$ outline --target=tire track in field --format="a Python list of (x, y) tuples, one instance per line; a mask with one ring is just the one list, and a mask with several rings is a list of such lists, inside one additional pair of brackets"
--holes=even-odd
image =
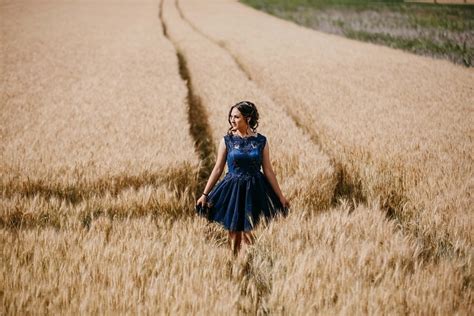
[[(203, 168), (199, 172), (202, 186), (211, 171), (212, 167), (211, 163), (215, 160), (216, 156), (213, 150), (212, 135), (208, 121), (206, 112), (199, 96), (194, 92), (191, 80), (191, 75), (184, 55), (166, 31), (167, 27), (162, 15), (164, 0), (160, 1), (160, 20), (163, 26), (164, 34), (174, 45), (178, 56), (180, 72), (183, 80), (186, 81), (188, 89), (189, 115), (190, 131), (196, 143), (196, 148), (204, 164)], [(239, 272), (233, 277), (239, 285), (241, 297), (248, 298), (254, 297), (256, 302), (254, 307), (256, 311), (262, 311), (268, 313), (264, 303), (265, 296), (269, 294), (271, 290), (271, 285), (259, 280), (255, 277), (259, 272), (257, 267), (254, 267), (254, 262), (253, 253), (250, 253), (248, 257), (243, 261), (241, 266), (230, 267), (230, 271), (237, 268)], [(217, 240), (221, 245), (225, 245), (225, 237), (217, 231), (208, 230), (212, 239)], [(180, 17), (183, 21), (187, 22), (178, 6), (178, 1), (174, 2)], [(249, 312), (244, 305), (238, 305), (238, 310), (247, 313)], [(238, 65), (239, 69), (250, 78), (239, 63)], [(256, 292), (251, 290), (257, 288)], [(202, 136), (202, 131), (206, 132)]]
[(100, 197), (105, 195), (116, 196), (128, 189), (139, 189), (148, 186), (165, 186), (170, 190), (175, 190), (179, 198), (185, 193), (187, 184), (192, 179), (187, 179), (186, 172), (190, 172), (192, 167), (186, 164), (183, 164), (176, 167), (170, 167), (158, 172), (151, 172), (145, 171), (138, 174), (132, 175), (126, 173), (113, 175), (95, 179), (90, 181), (86, 179), (79, 179), (73, 184), (52, 181), (39, 178), (37, 179), (25, 177), (20, 179), (8, 180), (0, 185), (0, 191), (5, 198), (12, 198), (16, 196), (21, 196), (27, 198), (33, 198), (37, 196), (47, 199), (55, 198), (74, 205), (93, 197)]
[(41, 179), (17, 179), (0, 185), (2, 203), (0, 203), (0, 227), (11, 229), (25, 229), (39, 227), (52, 227), (60, 229), (72, 218), (79, 221), (83, 227), (88, 229), (92, 220), (106, 214), (111, 219), (116, 218), (139, 217), (151, 214), (155, 217), (163, 216), (175, 218), (191, 213), (188, 206), (194, 198), (189, 189), (189, 183), (193, 189), (196, 184), (194, 168), (191, 164), (181, 164), (175, 167), (170, 167), (158, 172), (145, 172), (135, 175), (121, 174), (90, 180), (82, 178), (71, 184)]
[[(442, 256), (454, 256), (465, 253), (461, 246), (457, 246), (457, 237), (448, 237), (449, 235), (454, 236), (458, 233), (447, 228), (445, 237), (438, 237), (437, 232), (433, 231), (424, 232), (424, 228), (420, 229), (422, 224), (431, 225), (427, 220), (418, 225), (410, 216), (414, 218), (418, 214), (413, 214), (404, 211), (405, 206), (409, 201), (410, 196), (404, 189), (398, 190), (398, 186), (402, 186), (404, 183), (400, 181), (390, 183), (389, 189), (381, 190), (381, 195), (377, 196), (374, 191), (378, 192), (378, 183), (371, 187), (370, 176), (367, 176), (367, 170), (377, 175), (376, 180), (382, 182), (386, 176), (383, 170), (369, 169), (373, 166), (368, 164), (357, 169), (360, 166), (351, 162), (343, 157), (334, 160), (338, 172), (339, 180), (339, 184), (335, 191), (335, 195), (345, 195), (356, 200), (367, 201), (370, 197), (370, 200), (379, 203), (387, 218), (395, 222), (405, 235), (417, 238), (424, 249), (421, 257), (430, 260), (435, 260)], [(309, 130), (310, 134), (315, 141), (321, 140), (319, 143), (327, 155), (331, 157), (338, 157), (338, 153), (333, 150), (337, 147), (333, 143), (334, 139), (329, 138), (330, 134), (319, 126), (314, 126), (314, 121), (308, 120), (305, 116), (301, 116), (300, 119), (305, 130)], [(384, 95), (396, 98), (393, 104), (398, 107), (404, 102), (417, 102), (417, 100), (409, 96), (404, 96), (398, 99), (398, 95), (393, 95), (397, 88), (387, 91)], [(233, 46), (224, 44), (228, 42), (225, 36), (220, 35), (214, 40), (201, 32), (201, 34), (210, 40), (224, 48), (232, 48), (233, 52), (238, 53), (238, 49)], [(291, 100), (298, 102), (295, 107), (300, 110), (307, 105), (303, 99), (295, 100), (296, 96)], [(425, 94), (418, 96), (429, 104), (433, 99)], [(371, 81), (377, 87), (382, 87), (381, 81)], [(372, 92), (368, 94), (379, 100), (381, 97)], [(345, 89), (350, 92), (354, 91), (352, 87), (343, 85)], [(288, 114), (298, 120), (298, 117), (293, 116), (290, 112), (294, 109), (284, 109), (289, 112)], [(247, 63), (238, 63), (245, 69), (245, 65), (252, 65)], [(332, 62), (330, 66), (338, 65), (334, 60), (329, 60)], [(288, 90), (282, 89), (280, 93), (291, 92)], [(254, 76), (258, 76), (259, 72), (252, 71)], [(337, 77), (335, 74), (331, 74), (331, 80)], [(423, 122), (421, 117), (420, 120), (412, 120), (416, 122)], [(207, 34), (214, 33), (209, 28)], [(356, 61), (360, 61), (360, 56), (356, 57)], [(292, 86), (297, 89), (294, 91), (300, 91), (297, 86)], [(194, 29), (198, 29), (197, 26), (192, 25)], [(348, 99), (346, 92), (344, 100)], [(361, 161), (366, 162), (363, 156)], [(389, 174), (392, 170), (386, 170)], [(281, 80), (276, 82), (282, 84)], [(360, 73), (353, 70), (353, 73)], [(275, 96), (281, 97), (278, 93)], [(325, 41), (330, 41), (326, 37)], [(237, 54), (237, 56), (245, 56), (243, 55)], [(189, 17), (192, 11), (190, 9)], [(264, 59), (259, 62), (265, 62)], [(187, 20), (191, 24), (191, 20)], [(200, 17), (205, 19), (205, 16)], [(361, 83), (360, 80), (356, 83)], [(421, 208), (420, 211), (425, 211)], [(443, 233), (446, 230), (442, 229)], [(341, 47), (335, 46), (339, 49)], [(246, 69), (253, 70), (253, 68)], [(260, 83), (264, 83), (259, 80)]]
[[(212, 121), (211, 127), (213, 135), (229, 128), (222, 118), (228, 115), (225, 104), (233, 103), (243, 97), (256, 100), (262, 105), (261, 114), (270, 118), (268, 125), (262, 125), (270, 137), (282, 145), (275, 148), (279, 158), (275, 159), (275, 169), (285, 175), (285, 179), (282, 183), (284, 189), (288, 190), (290, 198), (297, 198), (298, 205), (308, 207), (308, 212), (316, 212), (327, 209), (331, 204), (336, 183), (334, 169), (329, 160), (309, 138), (280, 107), (276, 106), (271, 98), (255, 85), (236, 64), (234, 59), (230, 57), (226, 51), (194, 30), (180, 16), (175, 2), (164, 2), (164, 20), (170, 29), (169, 33), (187, 60), (188, 65), (193, 77), (193, 91), (197, 93), (205, 103), (209, 116)], [(307, 173), (309, 167), (314, 167), (313, 172)], [(220, 137), (214, 137), (214, 144), (218, 142)], [(301, 140), (295, 143), (294, 138)], [(281, 122), (277, 126), (274, 122)]]
[[(363, 192), (360, 182), (361, 181), (355, 180), (349, 174), (343, 163), (339, 161), (334, 157), (328, 151), (324, 150), (323, 144), (316, 133), (301, 122), (296, 113), (295, 113), (283, 106), (284, 111), (303, 132), (309, 136), (309, 137), (330, 159), (331, 164), (335, 171), (336, 175), (337, 181), (332, 200), (332, 206), (337, 205), (340, 199), (347, 199), (351, 204), (351, 210), (354, 210), (355, 205), (367, 202), (367, 198)], [(257, 86), (260, 87), (257, 81), (253, 80), (251, 73), (235, 54), (231, 52), (223, 41), (217, 41), (212, 38), (203, 32), (193, 24), (190, 20), (186, 18), (179, 4), (179, 0), (175, 0), (176, 7), (182, 19), (193, 29), (211, 42), (216, 44), (228, 53), (238, 67), (245, 75), (245, 76)], [(270, 98), (275, 104), (279, 103), (270, 97)], [(391, 212), (386, 213), (391, 215)]]
[[(338, 160), (329, 150), (325, 150), (324, 144), (314, 129), (309, 127), (300, 120), (296, 113), (292, 112), (289, 108), (283, 106), (283, 110), (290, 116), (297, 126), (303, 130), (317, 146), (319, 146), (324, 153), (329, 156), (332, 165), (336, 173), (337, 180), (337, 184), (334, 191), (332, 202), (332, 206), (336, 206), (340, 199), (345, 199), (350, 202), (350, 213), (354, 210), (357, 204), (362, 204), (367, 205), (368, 198), (363, 191), (361, 177), (357, 174), (351, 174), (343, 162)], [(215, 40), (202, 31), (188, 19), (185, 16), (179, 4), (179, 0), (176, 0), (176, 6), (181, 16), (190, 26), (190, 27), (210, 41), (223, 48), (232, 58), (244, 74), (259, 87), (261, 87), (258, 82), (252, 79), (251, 73), (235, 54), (228, 49), (225, 42)], [(397, 227), (402, 231), (400, 223), (403, 221), (398, 218), (396, 210), (388, 203), (381, 206), (388, 219), (398, 224)], [(403, 196), (392, 196), (391, 199), (402, 200)]]
[[(217, 120), (227, 114), (221, 103), (246, 95), (262, 100), (262, 113), (273, 114), (272, 118), (276, 120), (281, 119), (280, 128), (273, 124), (269, 125), (267, 132), (286, 145), (290, 145), (291, 141), (287, 134), (282, 132), (282, 126), (286, 130), (301, 138), (301, 142), (304, 146), (295, 146), (290, 148), (298, 149), (295, 154), (301, 154), (302, 157), (287, 159), (299, 170), (284, 169), (290, 182), (299, 184), (306, 188), (315, 187), (313, 180), (317, 177), (318, 183), (322, 188), (309, 192), (314, 194), (302, 193), (294, 186), (294, 193), (305, 207), (316, 212), (327, 208), (330, 204), (334, 187), (336, 183), (333, 169), (329, 164), (327, 156), (322, 155), (318, 147), (314, 145), (304, 133), (282, 109), (275, 107), (272, 100), (255, 85), (235, 62), (235, 59), (229, 57), (227, 52), (192, 28), (178, 11), (177, 2), (163, 2), (164, 10), (163, 15), (169, 29), (170, 36), (176, 43), (177, 48), (187, 60), (192, 77), (195, 81), (193, 91), (200, 95), (208, 108), (213, 124), (209, 127), (219, 129)], [(271, 274), (267, 272), (274, 264), (274, 257), (264, 255), (268, 249), (256, 251), (252, 250), (242, 263), (238, 262), (230, 265), (239, 271), (235, 278), (240, 290), (240, 297), (237, 310), (247, 313), (267, 313), (267, 303), (273, 284)], [(324, 166), (324, 170), (316, 169), (313, 178), (303, 166), (312, 165), (316, 162)], [(311, 198), (317, 200), (321, 209), (313, 208)], [(211, 62), (213, 67), (207, 67)]]
[[(296, 114), (286, 107), (283, 107), (283, 109), (299, 128), (303, 130), (310, 138), (330, 159), (332, 165), (336, 173), (337, 181), (332, 200), (332, 206), (336, 206), (341, 199), (349, 200), (351, 213), (358, 204), (367, 205), (368, 199), (363, 190), (361, 177), (357, 174), (351, 174), (343, 162), (338, 160), (329, 150), (325, 150), (324, 144), (320, 139), (316, 131), (302, 122)], [(254, 82), (256, 86), (261, 87), (257, 81), (252, 80), (251, 72), (247, 70), (245, 64), (240, 62), (239, 58), (228, 49), (225, 42), (217, 41), (212, 38), (203, 32), (188, 19), (185, 16), (179, 4), (179, 0), (176, 0), (175, 3), (180, 15), (190, 26), (190, 27), (210, 41), (223, 48), (232, 58), (241, 70), (245, 73), (248, 78)], [(385, 203), (380, 206), (388, 219), (395, 222), (397, 227), (405, 234), (407, 233), (402, 229), (402, 219), (399, 218), (399, 214), (391, 205), (391, 203)], [(405, 197), (397, 195), (393, 192), (394, 195), (389, 197), (390, 201), (395, 200), (401, 200)], [(431, 256), (424, 254), (428, 258)], [(278, 103), (274, 101), (276, 105)]]
[(201, 163), (198, 174), (198, 184), (196, 190), (196, 196), (198, 196), (201, 189), (204, 185), (212, 170), (216, 155), (212, 139), (212, 133), (208, 121), (208, 116), (205, 108), (202, 104), (201, 98), (194, 92), (190, 72), (187, 66), (186, 60), (176, 44), (169, 36), (167, 30), (167, 26), (163, 18), (163, 0), (161, 0), (160, 5), (159, 18), (162, 25), (163, 35), (172, 43), (175, 48), (179, 66), (179, 70), (182, 80), (186, 82), (187, 89), (188, 113), (188, 121), (190, 125), (190, 132), (195, 144), (195, 149), (199, 156)]
[(231, 56), (238, 67), (246, 76), (249, 80), (253, 81), (251, 74), (240, 61), (231, 51), (226, 48), (225, 43), (225, 42), (216, 41), (208, 36), (202, 32), (184, 16), (182, 10), (179, 5), (179, 1), (175, 0), (175, 4), (178, 12), (180, 16), (190, 27), (210, 41), (216, 44), (226, 50), (229, 55)]
[[(204, 187), (209, 176), (212, 171), (216, 157), (216, 153), (212, 138), (212, 133), (208, 121), (208, 117), (206, 108), (202, 103), (201, 99), (194, 89), (192, 83), (192, 78), (187, 63), (186, 59), (176, 44), (168, 34), (168, 27), (164, 21), (163, 16), (163, 6), (164, 0), (161, 0), (159, 6), (159, 19), (163, 30), (163, 34), (175, 48), (176, 54), (178, 60), (179, 72), (182, 80), (186, 82), (187, 91), (188, 113), (188, 120), (190, 127), (189, 131), (194, 141), (195, 146), (195, 150), (199, 157), (200, 163), (196, 188), (194, 187), (193, 204)], [(225, 245), (226, 241), (226, 237), (221, 230), (217, 229), (211, 225), (206, 225), (205, 232), (206, 239), (211, 241), (218, 245)]]
[[(173, 122), (187, 123), (186, 90), (175, 65), (168, 62), (175, 53), (173, 47), (161, 34), (157, 37), (153, 32), (159, 25), (156, 19), (156, 5), (145, 3), (137, 5), (118, 4), (112, 8), (106, 4), (52, 3), (12, 3), (7, 6), (1, 5), (2, 32), (6, 35), (2, 40), (5, 63), (5, 95), (1, 96), (3, 110), (0, 115), (3, 122), (1, 132), (0, 227), (11, 230), (54, 228), (67, 230), (73, 227), (88, 227), (93, 219), (102, 216), (117, 218), (171, 215), (175, 219), (192, 214), (192, 201), (197, 183), (198, 158), (194, 151), (193, 142), (186, 129), (157, 129), (154, 124)], [(170, 149), (168, 144), (171, 138), (178, 138), (180, 142)], [(177, 104), (177, 108), (171, 109), (170, 104)]]

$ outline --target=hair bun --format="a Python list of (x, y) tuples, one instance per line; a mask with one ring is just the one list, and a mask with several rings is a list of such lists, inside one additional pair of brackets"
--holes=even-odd
[(237, 108), (242, 115), (246, 118), (251, 129), (255, 132), (259, 124), (258, 125), (259, 116), (258, 111), (256, 106), (253, 102), (247, 101), (241, 101), (231, 106), (231, 107), (229, 111), (228, 120), (230, 126), (229, 131), (232, 130), (232, 125), (230, 121), (230, 119), (231, 113), (234, 108)]

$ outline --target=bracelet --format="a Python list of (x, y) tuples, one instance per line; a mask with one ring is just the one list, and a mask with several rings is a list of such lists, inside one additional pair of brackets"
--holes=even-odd
[(207, 198), (208, 196), (208, 194), (207, 194), (203, 192), (202, 195), (206, 196)]

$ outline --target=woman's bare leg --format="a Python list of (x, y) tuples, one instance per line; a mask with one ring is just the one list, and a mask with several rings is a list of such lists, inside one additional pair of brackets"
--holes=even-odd
[(247, 249), (249, 245), (253, 244), (254, 240), (254, 237), (252, 231), (244, 232), (246, 231), (242, 232), (241, 231), (242, 237), (241, 236), (242, 242), (242, 248), (241, 252), (245, 254), (246, 250)]
[(255, 239), (253, 232), (254, 231), (249, 231), (247, 232), (243, 232), (243, 238), (242, 238), (244, 242), (248, 245), (250, 245), (254, 243)]
[(237, 255), (240, 249), (242, 236), (240, 231), (229, 231), (229, 233), (228, 242), (232, 253), (235, 257)]

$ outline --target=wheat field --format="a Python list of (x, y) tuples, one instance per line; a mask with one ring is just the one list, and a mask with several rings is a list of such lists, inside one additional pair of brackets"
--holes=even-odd
[[(136, 1), (5, 1), (0, 2), (2, 73), (0, 145), (1, 198), (0, 207), (0, 240), (2, 251), (0, 272), (1, 314), (281, 314), (286, 315), (329, 314), (375, 314), (470, 315), (473, 310), (473, 234), (472, 197), (474, 72), (446, 62), (312, 31), (258, 12), (234, 1), (159, 0)], [(258, 131), (268, 137), (272, 163), (283, 192), (291, 201), (290, 215), (255, 228), (256, 242), (238, 259), (228, 250), (226, 230), (194, 214), (194, 203), (214, 163), (218, 143), (228, 130), (227, 115), (229, 107), (240, 100), (253, 100), (259, 109), (261, 120)]]
[(348, 193), (364, 201), (379, 201), (408, 233), (416, 237), (425, 249), (426, 255), (436, 257), (458, 255), (465, 257), (470, 255), (474, 228), (470, 196), (473, 186), (472, 118), (474, 99), (473, 87), (474, 73), (471, 69), (455, 66), (445, 61), (437, 61), (370, 44), (355, 42), (331, 35), (319, 33), (273, 17), (262, 21), (262, 13), (231, 1), (215, 1), (212, 6), (200, 6), (198, 1), (179, 1), (184, 15), (197, 30), (228, 50), (251, 78), (292, 116), (342, 168)]

